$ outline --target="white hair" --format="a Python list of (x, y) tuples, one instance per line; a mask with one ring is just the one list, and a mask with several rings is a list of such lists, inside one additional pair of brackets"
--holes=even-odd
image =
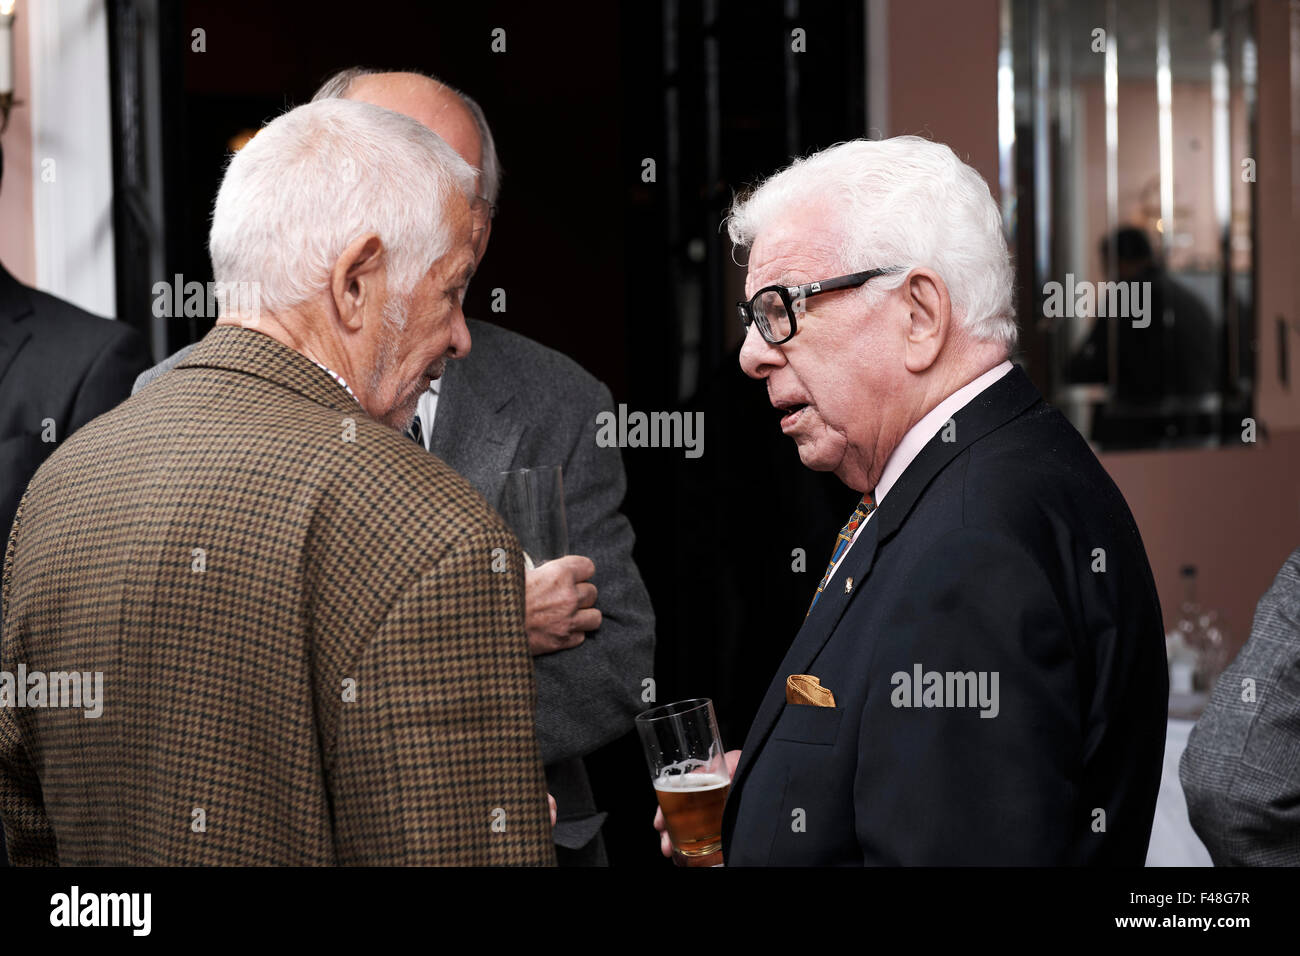
[[(496, 204), (499, 195), (501, 175), (501, 169), (493, 135), (482, 107), (467, 93), (449, 85), (431, 74), (413, 71), (400, 71), (412, 75), (420, 76), (446, 88), (459, 97), (474, 120), (479, 134), (481, 147), (481, 195), (491, 203)], [(338, 72), (329, 77), (313, 95), (313, 101), (329, 98), (348, 96), (356, 80), (362, 77), (380, 74), (388, 71), (366, 67), (351, 67)]]
[(260, 306), (275, 312), (318, 297), (328, 287), (330, 271), (348, 244), (366, 233), (377, 233), (385, 247), (388, 295), (405, 296), (450, 247), (452, 237), (446, 225), (447, 204), (455, 194), (472, 199), (475, 173), (441, 138), (410, 117), (362, 102), (335, 99), (307, 104), (283, 114), (259, 131), (229, 162), (215, 203), (209, 243), (217, 283), (257, 282)]
[(843, 238), (839, 255), (845, 273), (895, 266), (902, 271), (870, 281), (862, 292), (872, 302), (902, 284), (911, 268), (928, 267), (941, 276), (948, 288), (954, 316), (975, 340), (999, 342), (1010, 355), (1019, 336), (1012, 301), (1014, 275), (996, 204), (985, 181), (947, 146), (912, 135), (880, 140), (856, 140), (835, 145), (794, 162), (734, 202), (726, 224), (733, 244), (749, 248), (761, 233), (793, 209), (822, 203), (837, 220)]

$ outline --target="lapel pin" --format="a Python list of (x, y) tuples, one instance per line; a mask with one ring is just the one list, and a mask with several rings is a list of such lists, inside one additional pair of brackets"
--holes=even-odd
[(845, 579), (844, 589), (844, 593), (849, 594), (852, 592), (854, 584), (852, 576)]

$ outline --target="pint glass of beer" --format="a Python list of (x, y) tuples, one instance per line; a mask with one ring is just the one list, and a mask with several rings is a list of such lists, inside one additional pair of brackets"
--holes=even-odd
[(723, 809), (730, 786), (730, 778), (711, 700), (702, 698), (683, 701), (651, 709), (638, 715), (635, 722), (642, 740), (653, 782), (672, 844), (688, 866), (720, 851)]

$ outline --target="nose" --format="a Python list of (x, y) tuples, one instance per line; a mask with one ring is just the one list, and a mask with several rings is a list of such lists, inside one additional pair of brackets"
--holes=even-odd
[(758, 330), (757, 323), (751, 323), (746, 332), (739, 358), (742, 369), (749, 377), (757, 379), (765, 378), (777, 368), (785, 364), (785, 356), (781, 349), (767, 342)]
[(471, 351), (472, 342), (462, 307), (458, 304), (452, 317), (452, 335), (446, 357), (458, 359), (466, 357)]

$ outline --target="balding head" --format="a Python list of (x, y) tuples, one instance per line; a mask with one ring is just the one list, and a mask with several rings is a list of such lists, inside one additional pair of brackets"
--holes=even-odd
[(475, 119), (456, 91), (434, 79), (411, 73), (381, 73), (359, 76), (348, 88), (344, 98), (366, 102), (412, 117), (436, 133), (471, 165), (478, 169), (482, 169), (482, 142)]
[(332, 75), (314, 94), (313, 99), (342, 98), (362, 100), (415, 118), (439, 135), (468, 162), (481, 171), (479, 193), (492, 204), (496, 204), (500, 181), (500, 167), (491, 130), (482, 109), (472, 97), (430, 76), (412, 72), (388, 72), (353, 66)]
[(356, 67), (337, 72), (318, 89), (312, 100), (342, 98), (365, 102), (411, 117), (433, 131), (478, 171), (477, 198), (471, 205), (475, 253), (478, 260), (482, 259), (490, 237), (500, 179), (500, 170), (493, 138), (483, 111), (472, 98), (432, 77), (412, 72), (384, 72)]

